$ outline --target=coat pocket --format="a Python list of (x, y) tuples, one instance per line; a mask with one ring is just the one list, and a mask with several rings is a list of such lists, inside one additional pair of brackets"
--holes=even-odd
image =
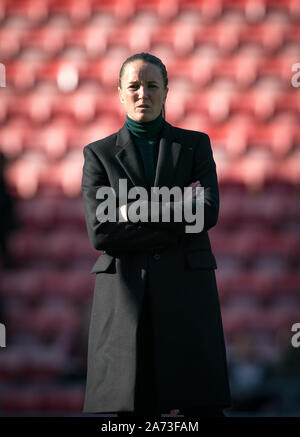
[(91, 268), (90, 274), (95, 273), (104, 272), (108, 271), (108, 270), (111, 265), (113, 260), (116, 258), (103, 252), (98, 258), (92, 269)]
[(217, 265), (216, 260), (214, 255), (211, 251), (203, 250), (190, 250), (192, 251), (185, 252), (185, 257), (187, 266), (191, 269), (217, 269)]

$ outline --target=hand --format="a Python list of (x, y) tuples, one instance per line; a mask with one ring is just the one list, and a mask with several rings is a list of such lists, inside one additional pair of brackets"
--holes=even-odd
[(120, 207), (119, 206), (119, 211), (120, 221), (123, 221), (128, 222), (127, 211), (127, 205), (125, 204)]
[(197, 187), (201, 187), (200, 181), (199, 180), (195, 180), (197, 181), (191, 183), (188, 187), (192, 187), (192, 189), (191, 194), (189, 191), (191, 190), (187, 190), (185, 193), (184, 191), (184, 197), (183, 201), (186, 202), (187, 202), (196, 197), (197, 195), (196, 189)]

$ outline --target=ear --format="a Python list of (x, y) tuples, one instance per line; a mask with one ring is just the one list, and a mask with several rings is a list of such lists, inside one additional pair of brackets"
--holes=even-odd
[(121, 103), (124, 103), (124, 101), (121, 88), (118, 86), (118, 92)]
[(167, 86), (164, 100), (165, 103), (169, 89)]

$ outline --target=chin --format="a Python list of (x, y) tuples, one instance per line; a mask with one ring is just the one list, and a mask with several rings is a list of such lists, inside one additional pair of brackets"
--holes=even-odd
[(155, 118), (157, 118), (152, 116), (154, 115), (150, 114), (137, 114), (136, 119), (138, 121), (142, 121), (144, 122), (151, 121)]

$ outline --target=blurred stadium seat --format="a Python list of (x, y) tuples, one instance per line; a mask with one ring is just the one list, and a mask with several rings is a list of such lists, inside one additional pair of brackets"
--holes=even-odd
[[(259, 358), (269, 360), (277, 354), (276, 335), (289, 332), (299, 313), (300, 204), (299, 200), (300, 170), (299, 92), (297, 85), (297, 65), (299, 61), (300, 3), (296, 0), (262, 0), (258, 2), (245, 0), (48, 0), (41, 2), (30, 0), (5, 0), (0, 3), (0, 57), (5, 69), (6, 86), (0, 88), (0, 150), (8, 161), (4, 176), (13, 195), (20, 226), (9, 235), (8, 245), (15, 262), (13, 270), (2, 270), (0, 287), (12, 343), (0, 360), (0, 379), (3, 386), (0, 395), (0, 413), (62, 412), (66, 414), (83, 410), (83, 390), (76, 352), (81, 358), (85, 354), (78, 337), (87, 335), (83, 311), (89, 313), (95, 277), (89, 273), (100, 252), (93, 248), (87, 236), (81, 189), (83, 146), (118, 131), (126, 119), (117, 92), (121, 63), (133, 53), (147, 51), (161, 58), (168, 71), (169, 91), (166, 103), (166, 120), (178, 127), (204, 132), (209, 135), (217, 168), (220, 190), (220, 207), (218, 225), (209, 231), (218, 266), (216, 273), (226, 340), (231, 347), (237, 335), (246, 332), (255, 339)], [(59, 384), (69, 380), (70, 386)], [(23, 384), (17, 390), (16, 381)]]

